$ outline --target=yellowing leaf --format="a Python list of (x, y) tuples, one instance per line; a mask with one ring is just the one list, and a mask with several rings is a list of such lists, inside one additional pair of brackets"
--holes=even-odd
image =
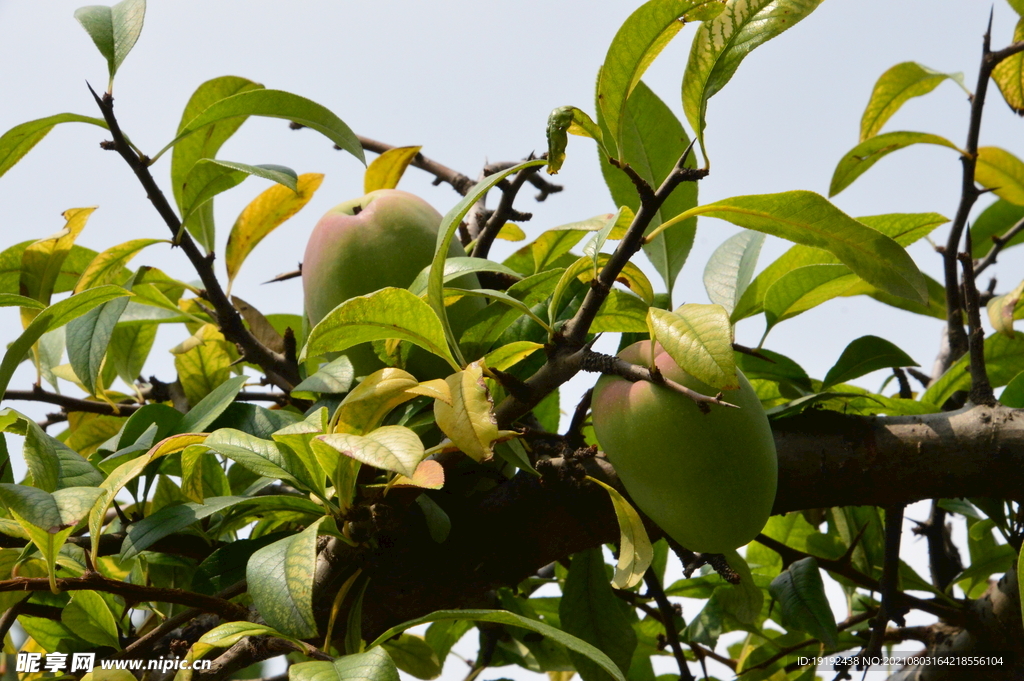
[[(77, 237), (84, 228), (91, 214), (96, 210), (96, 206), (87, 208), (73, 208), (62, 213), (66, 223), (63, 229), (51, 236), (29, 245), (22, 254), (19, 286), (21, 294), (48, 305), (63, 264)], [(23, 326), (27, 327), (39, 311), (28, 308), (22, 310)]]
[(144, 248), (157, 243), (171, 243), (168, 239), (135, 239), (110, 248), (96, 255), (82, 274), (74, 288), (75, 294), (87, 289), (106, 284), (123, 284), (118, 279), (127, 263)]
[(542, 344), (529, 341), (516, 341), (500, 347), (488, 353), (484, 358), (485, 365), (493, 369), (504, 371), (526, 358), (537, 350), (543, 348)]
[(975, 178), (978, 183), (991, 190), (998, 196), (1016, 205), (1024, 205), (1024, 164), (1016, 156), (998, 147), (983, 147), (978, 149)]
[(391, 471), (412, 478), (425, 453), (423, 444), (414, 431), (403, 426), (385, 426), (372, 431), (364, 436), (343, 433), (319, 436), (317, 438), (344, 455), (380, 469)]
[(333, 432), (342, 433), (363, 434), (372, 430), (378, 426), (392, 409), (416, 396), (412, 390), (421, 387), (418, 381), (412, 374), (400, 369), (388, 367), (377, 371), (367, 377), (345, 397), (334, 416), (335, 426)]
[(392, 189), (396, 187), (410, 163), (420, 151), (421, 146), (408, 146), (389, 149), (372, 161), (364, 174), (364, 194), (380, 189)]
[(527, 236), (520, 226), (514, 223), (506, 223), (499, 231), (496, 237), (498, 239), (515, 242), (524, 240)]
[(654, 556), (653, 547), (651, 543), (638, 513), (618, 491), (597, 479), (587, 476), (587, 479), (598, 484), (609, 493), (620, 529), (620, 547), (616, 571), (612, 581), (612, 586), (619, 589), (628, 589), (640, 583)]
[(298, 177), (295, 191), (276, 183), (256, 197), (241, 213), (234, 223), (226, 245), (225, 258), (229, 284), (234, 280), (243, 262), (260, 241), (287, 220), (293, 216), (307, 204), (321, 184), (324, 176), (317, 173), (306, 173)]
[[(1006, 102), (1017, 115), (1024, 113), (1024, 53), (1017, 53), (997, 64), (993, 70), (991, 76), (998, 86)], [(1020, 19), (1015, 27), (1013, 41), (1018, 42), (1024, 39), (1024, 19)]]
[(465, 370), (449, 376), (446, 380), (450, 390), (452, 401), (450, 405), (440, 400), (436, 401), (434, 411), (437, 425), (460, 450), (478, 462), (490, 459), (493, 455), (492, 447), (495, 442), (513, 435), (510, 431), (499, 431), (493, 411), (493, 405), (483, 377), (483, 362), (477, 361), (468, 365)]
[(396, 487), (415, 487), (427, 489), (439, 489), (443, 487), (445, 478), (443, 466), (439, 462), (432, 460), (424, 460), (419, 463), (414, 474), (411, 478), (401, 475), (395, 479), (391, 486)]
[(988, 302), (987, 309), (990, 322), (996, 331), (1012, 338), (1014, 334), (1013, 324), (1017, 307), (1024, 292), (1024, 281), (1013, 290), (1002, 296), (995, 297)]
[(652, 337), (661, 344), (672, 358), (683, 370), (712, 387), (721, 390), (731, 390), (739, 387), (732, 344), (732, 329), (725, 309), (719, 305), (686, 304), (671, 312), (653, 308), (649, 308), (648, 319)]

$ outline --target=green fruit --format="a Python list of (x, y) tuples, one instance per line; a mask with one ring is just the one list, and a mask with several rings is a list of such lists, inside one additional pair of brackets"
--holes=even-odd
[[(705, 415), (689, 397), (646, 381), (630, 382), (618, 376), (604, 375), (597, 382), (592, 399), (593, 425), (600, 444), (635, 504), (670, 536), (685, 547), (696, 552), (723, 553), (751, 542), (769, 519), (775, 497), (778, 472), (773, 434), (757, 395), (743, 374), (737, 371), (740, 388), (724, 392), (723, 399), (740, 409), (712, 405)], [(658, 344), (655, 363), (665, 377), (708, 396), (719, 392), (683, 371)], [(650, 364), (650, 341), (642, 341), (625, 348), (618, 357), (635, 364)]]
[[(312, 327), (337, 306), (351, 298), (368, 294), (385, 287), (407, 288), (423, 268), (431, 264), (442, 217), (434, 208), (417, 196), (400, 190), (381, 189), (338, 205), (327, 212), (316, 225), (308, 242), (302, 267), (306, 314)], [(421, 379), (446, 376), (451, 370), (447, 362), (415, 347), (410, 354), (406, 369)], [(344, 352), (352, 361), (356, 376), (365, 376), (385, 366), (369, 344), (362, 344)], [(458, 337), (468, 318), (485, 304), (481, 298), (465, 298), (448, 308), (449, 319)], [(457, 280), (453, 285), (466, 288), (480, 288), (475, 274)], [(448, 257), (464, 256), (465, 252), (459, 242), (453, 238)]]

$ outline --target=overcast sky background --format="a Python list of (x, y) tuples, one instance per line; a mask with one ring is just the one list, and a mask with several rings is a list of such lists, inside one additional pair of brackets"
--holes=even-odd
[[(595, 74), (619, 25), (639, 3), (633, 0), (480, 2), (476, 1), (285, 2), (204, 0), (152, 1), (141, 38), (119, 72), (114, 89), (118, 117), (125, 132), (147, 153), (154, 153), (173, 137), (183, 107), (196, 86), (211, 78), (232, 73), (311, 98), (333, 110), (358, 133), (397, 145), (422, 145), (424, 154), (475, 178), (486, 161), (516, 160), (545, 148), (546, 115), (556, 106), (572, 104), (592, 113)], [(857, 142), (860, 117), (876, 78), (892, 65), (910, 59), (942, 72), (962, 71), (973, 91), (989, 3), (970, 0), (829, 0), (800, 25), (751, 53), (731, 82), (710, 101), (706, 136), (714, 171), (700, 186), (701, 204), (736, 195), (806, 189), (825, 194), (836, 162)], [(97, 147), (108, 135), (93, 126), (72, 124), (59, 126), (0, 181), (2, 245), (48, 236), (63, 227), (61, 212), (72, 207), (99, 205), (78, 243), (99, 250), (136, 237), (167, 237), (167, 231), (122, 159)], [(0, 72), (5, 91), (0, 109), (0, 130), (63, 111), (99, 116), (85, 85), (106, 86), (106, 64), (72, 15), (80, 1), (0, 2)], [(313, 131), (292, 132), (280, 119), (250, 119), (221, 150), (222, 159), (255, 164), (274, 163), (327, 176), (317, 195), (303, 211), (263, 241), (244, 266), (233, 290), (266, 313), (302, 311), (300, 280), (264, 286), (259, 283), (297, 266), (309, 232), (321, 214), (335, 204), (362, 194), (362, 165)], [(778, 326), (765, 346), (793, 357), (820, 379), (852, 339), (872, 333), (898, 344), (929, 372), (939, 342), (940, 322), (891, 309), (866, 298), (840, 298)], [(849, 215), (935, 211), (952, 218), (959, 198), (960, 162), (950, 149), (918, 145), (888, 156), (833, 201)], [(518, 207), (536, 215), (525, 227), (531, 239), (547, 228), (614, 210), (591, 141), (573, 136), (559, 181), (566, 191), (536, 205), (525, 191)], [(924, 98), (909, 101), (884, 129), (935, 132), (963, 145), (969, 106), (963, 91), (949, 81)], [(674, 302), (708, 302), (700, 277), (708, 255), (737, 228), (722, 221), (702, 218), (693, 250), (674, 291)], [(644, 78), (681, 118), (680, 83), (693, 31), (685, 28)], [(980, 141), (1024, 156), (1021, 124), (992, 86)], [(268, 184), (254, 177), (216, 200), (219, 250), (238, 212)], [(431, 187), (431, 177), (411, 167), (400, 187), (420, 194), (444, 213), (460, 198), (447, 186)], [(184, 280), (196, 279), (182, 253), (155, 245), (132, 262), (154, 265)], [(164, 349), (182, 340), (183, 330), (161, 331), (149, 371), (170, 381), (174, 365)], [(1009, 44), (1016, 17), (1003, 0), (996, 0), (993, 47)], [(995, 268), (1001, 293), (1021, 280), (1022, 256), (1010, 250)], [(941, 259), (924, 240), (909, 249), (923, 270), (941, 280)], [(763, 329), (763, 316), (739, 323), (736, 341), (755, 346)], [(3, 343), (10, 343), (22, 329), (15, 309), (0, 310)], [(761, 256), (762, 266), (781, 254), (790, 244), (769, 237)], [(578, 378), (562, 402), (568, 412), (593, 377)], [(169, 194), (169, 154), (153, 172)], [(10, 387), (27, 388), (35, 376), (26, 363)], [(26, 403), (8, 404), (40, 419), (50, 409)], [(885, 376), (876, 373), (859, 383), (876, 390)], [(518, 246), (501, 244), (492, 257), (499, 259)], [(446, 676), (458, 679), (464, 672), (450, 663)]]

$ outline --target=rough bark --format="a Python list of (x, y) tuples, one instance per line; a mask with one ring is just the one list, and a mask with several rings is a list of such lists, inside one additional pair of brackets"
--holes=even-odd
[[(318, 572), (319, 602), (329, 605), (339, 566), (357, 564), (371, 578), (364, 601), (363, 636), (371, 638), (392, 625), (440, 609), (487, 606), (493, 588), (516, 584), (545, 565), (589, 547), (617, 540), (618, 528), (606, 492), (581, 480), (584, 471), (615, 483), (614, 469), (603, 458), (580, 461), (551, 459), (541, 479), (521, 474), (481, 494), (431, 493), (452, 519), (452, 532), (444, 544), (431, 541), (416, 504), (392, 508), (393, 521), (377, 535), (375, 549), (349, 553), (323, 552)], [(781, 471), (775, 513), (835, 506), (904, 504), (930, 498), (984, 496), (1024, 500), (1024, 411), (999, 407), (970, 407), (954, 412), (912, 417), (863, 417), (816, 411), (773, 424)], [(1019, 597), (1015, 580), (1007, 580), (976, 603), (981, 629), (947, 630), (948, 639), (966, 647), (1010, 640), (1021, 646)], [(449, 467), (447, 487), (457, 491), (460, 469)], [(1016, 639), (1009, 637), (1007, 626), (1016, 626)]]

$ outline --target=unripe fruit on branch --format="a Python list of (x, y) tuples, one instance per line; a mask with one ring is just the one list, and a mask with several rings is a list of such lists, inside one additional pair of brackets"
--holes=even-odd
[[(695, 402), (683, 394), (647, 381), (630, 382), (620, 377), (605, 374), (597, 382), (592, 399), (593, 425), (599, 442), (633, 501), (672, 538), (693, 552), (722, 553), (746, 544), (755, 538), (769, 518), (775, 497), (778, 472), (774, 441), (767, 417), (757, 396), (747, 379), (738, 371), (739, 389), (724, 392), (723, 399), (740, 409), (711, 405), (709, 414), (702, 413)], [(683, 371), (660, 345), (656, 345), (656, 365), (665, 377), (708, 396), (719, 392)], [(635, 364), (650, 364), (650, 341), (642, 341), (625, 348), (618, 357)]]
[[(302, 265), (305, 311), (311, 326), (315, 325), (337, 306), (351, 298), (368, 294), (386, 287), (407, 288), (423, 268), (431, 264), (442, 216), (423, 199), (402, 190), (381, 189), (338, 205), (327, 212), (316, 225), (308, 242)], [(410, 353), (407, 369), (421, 380), (448, 375), (452, 371), (445, 361), (414, 347)], [(366, 376), (385, 365), (367, 342), (344, 351), (352, 362), (356, 376)], [(483, 299), (466, 297), (446, 309), (457, 338), (464, 329), (466, 320), (484, 305)], [(453, 287), (480, 288), (474, 274), (455, 280)], [(453, 239), (447, 257), (465, 256), (465, 252), (457, 239)]]

